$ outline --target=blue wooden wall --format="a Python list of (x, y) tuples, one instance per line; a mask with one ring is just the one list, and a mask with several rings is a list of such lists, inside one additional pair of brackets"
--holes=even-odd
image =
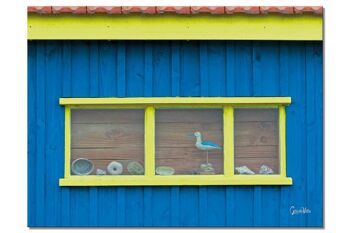
[[(322, 42), (196, 41), (29, 41), (28, 46), (28, 226), (207, 226), (323, 226), (323, 55)], [(135, 96), (291, 96), (293, 103), (287, 109), (287, 174), (293, 178), (294, 185), (285, 187), (277, 186), (154, 187), (58, 187), (58, 179), (63, 177), (64, 159), (63, 131), (64, 117), (63, 108), (57, 104), (60, 97), (133, 97)], [(291, 215), (290, 210), (291, 206), (308, 208), (312, 213)]]

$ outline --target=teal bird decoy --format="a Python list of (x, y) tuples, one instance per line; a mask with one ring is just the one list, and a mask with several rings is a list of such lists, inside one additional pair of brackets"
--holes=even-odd
[(206, 160), (208, 165), (208, 151), (211, 150), (219, 150), (223, 148), (219, 145), (214, 143), (215, 142), (207, 141), (202, 141), (201, 133), (200, 132), (196, 132), (192, 135), (196, 137), (196, 141), (195, 146), (200, 150), (206, 151)]

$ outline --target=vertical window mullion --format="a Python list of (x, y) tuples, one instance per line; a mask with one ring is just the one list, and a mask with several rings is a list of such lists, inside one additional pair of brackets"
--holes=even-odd
[(280, 175), (282, 176), (286, 176), (286, 119), (285, 106), (279, 106), (279, 147), (280, 167)]
[(231, 106), (224, 106), (224, 112), (223, 116), (224, 120), (224, 168), (224, 175), (227, 176), (233, 176), (234, 174), (234, 140), (233, 136), (234, 132), (234, 108)]
[(145, 110), (145, 133), (144, 131), (145, 139), (145, 175), (146, 177), (150, 177), (155, 176), (155, 107), (153, 106), (147, 106)]
[(71, 109), (69, 106), (65, 106), (65, 148), (65, 164), (64, 177), (66, 178), (70, 177), (71, 173), (70, 172), (71, 168), (70, 164), (71, 166)]

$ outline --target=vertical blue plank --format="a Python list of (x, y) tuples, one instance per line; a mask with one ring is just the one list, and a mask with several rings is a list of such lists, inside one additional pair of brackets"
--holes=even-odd
[(36, 131), (37, 135), (36, 146), (36, 155), (35, 159), (36, 163), (36, 176), (35, 180), (36, 188), (36, 202), (36, 226), (44, 226), (45, 224), (45, 184), (45, 175), (43, 175), (45, 169), (46, 153), (45, 155), (46, 136), (45, 99), (46, 89), (45, 91), (46, 79), (46, 70), (45, 47), (45, 43), (37, 43), (36, 60), (36, 96), (35, 98), (37, 103), (36, 106)]
[[(290, 188), (290, 205), (299, 208), (306, 206), (306, 129), (305, 125), (306, 112), (305, 108), (306, 104), (305, 99), (306, 86), (305, 73), (305, 48), (303, 42), (297, 42), (289, 45), (289, 73), (288, 71), (289, 79), (289, 93), (292, 98), (292, 104), (286, 109), (287, 119), (287, 149), (288, 173), (293, 179), (293, 184)], [(295, 215), (289, 215), (289, 226), (305, 226), (306, 218), (304, 214), (297, 214)]]
[(144, 208), (143, 203), (143, 188), (141, 187), (126, 187), (125, 190), (125, 216), (126, 214), (125, 221), (125, 225), (127, 226), (134, 227), (138, 227), (143, 226), (143, 212)]
[[(234, 67), (235, 61), (235, 44), (231, 41), (227, 41), (226, 44), (226, 62), (225, 60), (226, 68), (226, 96), (234, 96), (235, 94), (235, 65)], [(225, 195), (226, 203), (226, 218), (225, 223), (226, 221), (226, 226), (233, 226), (234, 224), (234, 214), (235, 202), (234, 202), (236, 190), (234, 186), (226, 186), (226, 197)]]
[(171, 199), (170, 198), (170, 187), (164, 186), (165, 187), (158, 186), (160, 187), (153, 187), (152, 194), (153, 198), (152, 202), (151, 202), (153, 206), (153, 210), (151, 213), (153, 212), (152, 217), (153, 215), (153, 223), (152, 221), (153, 226), (162, 227), (167, 227), (171, 225), (170, 216), (171, 218), (170, 213), (171, 209), (170, 204)]
[[(207, 43), (207, 64), (205, 64), (208, 70), (207, 74), (207, 83), (209, 84), (208, 93), (203, 93), (209, 96), (215, 97), (220, 96), (225, 96), (226, 72), (226, 62), (225, 64), (226, 54), (225, 47), (226, 43), (222, 41), (212, 41), (209, 43)], [(226, 191), (224, 186), (211, 186), (207, 188), (207, 202), (206, 225), (211, 226), (225, 226), (226, 218), (226, 207), (225, 203)], [(222, 164), (224, 159), (222, 158)]]
[(144, 203), (142, 212), (143, 214), (143, 226), (148, 227), (154, 226), (153, 225), (154, 213), (154, 208), (159, 205), (160, 200), (153, 200), (153, 191), (155, 191), (156, 187), (155, 188), (151, 187), (144, 187), (143, 199), (143, 203)]
[(310, 42), (306, 44), (306, 105), (307, 113), (306, 111), (307, 147), (307, 208), (311, 210), (311, 213), (307, 215), (307, 226), (318, 227), (323, 227), (323, 210), (322, 206), (323, 200), (323, 192), (322, 185), (323, 187), (322, 160), (323, 162), (322, 153), (322, 126), (323, 116), (322, 107), (323, 103), (322, 98), (322, 84), (323, 80), (322, 73), (322, 50), (315, 42)]
[[(153, 48), (152, 43), (146, 42), (144, 48), (144, 75), (145, 73), (144, 79), (145, 79), (143, 92), (146, 97), (151, 97), (153, 94)], [(144, 187), (143, 202), (144, 203), (143, 208), (143, 225), (146, 226), (151, 226), (153, 225), (154, 207), (158, 205), (161, 201), (160, 200), (153, 202), (152, 198), (153, 194), (153, 190), (157, 188), (148, 187)]]
[[(70, 97), (71, 95), (71, 43), (68, 41), (63, 41), (62, 44), (62, 96), (65, 97)], [(70, 216), (70, 188), (68, 187), (62, 187), (61, 190), (62, 193), (61, 198), (62, 205), (61, 208), (61, 222), (62, 226), (67, 227), (65, 226), (70, 226), (71, 219)], [(61, 177), (63, 177), (64, 173), (64, 163), (62, 160), (61, 169)], [(63, 110), (63, 107), (60, 108)], [(64, 144), (61, 146), (64, 147)], [(62, 137), (64, 137), (63, 134)], [(64, 156), (63, 154), (62, 157)]]
[[(96, 212), (95, 214), (98, 220), (98, 225), (104, 227), (110, 227), (115, 226), (115, 224), (117, 217), (117, 211), (119, 210), (117, 204), (117, 191), (115, 187), (99, 187), (98, 192), (98, 204), (97, 202), (98, 208), (95, 209), (91, 208), (91, 210)], [(91, 194), (91, 189), (90, 192)]]
[(158, 41), (157, 43), (151, 42), (153, 43), (149, 43), (149, 46), (154, 43), (153, 52), (153, 68), (152, 66), (153, 74), (153, 96), (157, 97), (166, 96), (170, 96), (171, 94), (171, 80), (170, 75), (171, 75), (170, 71), (171, 67), (170, 60), (170, 48), (169, 43), (171, 42), (165, 41)]
[(100, 77), (99, 81), (100, 87), (100, 97), (115, 97), (117, 92), (117, 49), (115, 45), (115, 44), (110, 41), (103, 41), (99, 42), (99, 54), (100, 58), (99, 63), (99, 73)]
[[(94, 41), (90, 43), (89, 50), (90, 48), (89, 55), (89, 62), (90, 90), (90, 97), (98, 97), (99, 89), (99, 50), (98, 42)], [(98, 188), (96, 187), (90, 187), (89, 194), (89, 203), (90, 201), (89, 210), (89, 223), (88, 221), (89, 226), (93, 227), (95, 226), (99, 226), (98, 217), (99, 217), (98, 212), (99, 208), (98, 203)]]
[[(172, 41), (171, 44), (171, 95), (169, 96), (179, 96), (180, 94), (180, 73), (181, 69), (180, 62), (180, 46), (178, 41)], [(179, 203), (179, 193), (180, 189), (179, 186), (172, 186), (171, 189), (171, 226), (179, 226), (180, 222), (180, 217), (179, 219), (180, 214)]]
[(252, 42), (247, 41), (244, 41), (240, 42), (235, 42), (235, 49), (234, 70), (236, 71), (236, 75), (234, 80), (236, 96), (252, 96), (253, 92), (253, 84), (252, 77), (253, 79), (252, 70)]
[(27, 102), (28, 106), (28, 129), (28, 148), (27, 161), (28, 159), (27, 180), (28, 184), (27, 197), (28, 208), (27, 215), (27, 224), (29, 227), (37, 225), (35, 220), (36, 213), (36, 192), (35, 188), (36, 168), (35, 160), (36, 152), (36, 106), (36, 100), (35, 98), (36, 90), (36, 42), (30, 40), (28, 43), (28, 85), (27, 89), (28, 93), (28, 98)]
[[(151, 71), (152, 76), (151, 77), (152, 96), (171, 96), (171, 88), (170, 65), (170, 49), (169, 42), (160, 41), (155, 44), (153, 43), (147, 43), (145, 48), (149, 47), (150, 52), (145, 54), (146, 58), (148, 57), (152, 59), (151, 61), (152, 67), (147, 69)], [(170, 212), (171, 208), (170, 201), (170, 187), (152, 187), (152, 202), (150, 203), (150, 207), (152, 215), (152, 226), (170, 226)], [(148, 88), (145, 84), (145, 88), (149, 89)], [(154, 46), (150, 45), (154, 44)]]
[[(199, 49), (198, 42), (194, 41), (182, 41), (181, 44), (180, 61), (181, 59), (181, 70), (180, 93), (181, 96), (200, 96), (199, 61)], [(188, 186), (190, 187), (180, 187), (180, 226), (198, 226), (199, 222), (198, 209), (199, 211), (199, 196), (198, 187)]]
[[(234, 59), (234, 70), (236, 71), (234, 83), (235, 87), (234, 92), (235, 96), (251, 96), (253, 88), (252, 77), (252, 53), (251, 42), (242, 41), (244, 42), (235, 42), (235, 47), (233, 61)], [(235, 206), (233, 214), (233, 225), (242, 227), (243, 226), (253, 226), (253, 202), (254, 198), (253, 193), (253, 188), (249, 186), (234, 186), (235, 190), (234, 201)]]
[[(117, 75), (118, 71), (117, 66), (117, 50), (116, 43), (109, 41), (104, 41), (99, 43), (99, 82), (100, 86), (99, 91), (99, 97), (106, 97), (117, 96)], [(98, 202), (99, 207), (98, 212), (99, 226), (110, 227), (115, 226), (115, 221), (116, 223), (118, 209), (117, 196), (117, 189), (114, 187), (102, 187), (99, 189)]]
[(209, 88), (208, 71), (210, 70), (208, 66), (208, 42), (204, 41), (200, 41), (199, 44), (199, 66), (200, 72), (199, 70), (200, 84), (200, 96), (204, 96), (204, 97), (209, 95)]
[[(90, 44), (89, 64), (90, 87), (90, 97), (98, 97), (99, 91), (99, 50), (99, 43), (95, 41), (91, 41)], [(112, 67), (116, 65), (114, 64), (112, 64)], [(115, 82), (113, 79), (112, 83)], [(115, 62), (115, 60), (111, 60), (114, 62)], [(115, 70), (112, 71), (115, 72)]]
[(235, 65), (236, 61), (235, 56), (235, 43), (232, 41), (227, 41), (226, 44), (226, 59), (225, 63), (226, 71), (226, 85), (225, 83), (226, 89), (226, 96), (234, 96), (235, 92), (235, 80), (237, 71), (234, 69), (236, 68)]
[(180, 91), (180, 95), (189, 97), (194, 96), (200, 96), (200, 91), (199, 68), (199, 55), (198, 57), (199, 49), (198, 42), (194, 41), (182, 41), (181, 52), (181, 70)]
[(262, 187), (260, 186), (254, 186), (253, 201), (254, 204), (252, 205), (254, 206), (253, 209), (254, 213), (253, 214), (253, 226), (261, 226), (262, 224), (262, 196), (261, 198), (262, 192)]
[(143, 93), (144, 87), (144, 46), (142, 41), (128, 41), (126, 48), (126, 86), (127, 84), (126, 95), (129, 97), (140, 97), (144, 96), (144, 91)]
[[(118, 41), (117, 44), (117, 64), (118, 62), (117, 69), (117, 87), (118, 91), (117, 96), (121, 97), (125, 97), (126, 93), (126, 84), (125, 80), (126, 76), (125, 74), (126, 70), (125, 63), (125, 42), (123, 41)], [(125, 187), (118, 187), (117, 190), (117, 208), (116, 225), (119, 226), (125, 226)]]
[(211, 41), (208, 45), (208, 60), (209, 64), (208, 69), (208, 87), (209, 85), (208, 92), (209, 96), (215, 97), (216, 96), (225, 96), (225, 78), (226, 78), (225, 74), (226, 70), (225, 57), (226, 54), (225, 49), (225, 42), (221, 41)]
[[(289, 93), (289, 56), (288, 49), (290, 42), (280, 42), (280, 70), (279, 74), (280, 78), (280, 96), (290, 96)], [(280, 194), (280, 201), (279, 222), (279, 226), (283, 227), (287, 227), (289, 224), (288, 219), (289, 221), (290, 195), (290, 186), (282, 186)], [(292, 159), (287, 150), (287, 176), (290, 176), (289, 171), (289, 161)], [(287, 138), (289, 134), (288, 123), (287, 125)], [(291, 117), (287, 115), (287, 118)], [(287, 149), (289, 146), (287, 143)]]
[(315, 184), (317, 196), (314, 200), (314, 207), (310, 207), (315, 209), (316, 213), (313, 215), (314, 219), (310, 220), (310, 226), (324, 227), (324, 218), (323, 220), (324, 213), (324, 209), (323, 205), (324, 201), (324, 184), (323, 163), (324, 159), (323, 144), (324, 143), (323, 138), (324, 138), (323, 133), (324, 118), (323, 113), (324, 111), (323, 106), (324, 102), (323, 97), (323, 88), (324, 90), (323, 82), (323, 42), (314, 42), (314, 62), (316, 69), (316, 91), (316, 120), (318, 126), (316, 135), (316, 154), (318, 159), (315, 173), (317, 177)]
[(125, 76), (126, 78), (125, 71), (126, 73), (125, 64), (125, 42), (123, 41), (118, 41), (117, 48), (118, 46), (117, 55), (117, 64), (118, 62), (117, 71), (117, 80), (118, 96), (121, 97), (125, 97), (126, 93), (126, 83)]
[(199, 222), (198, 209), (200, 208), (198, 198), (198, 187), (188, 186), (181, 186), (179, 191), (180, 197), (180, 224), (178, 225), (185, 227), (195, 226), (199, 226)]
[[(255, 42), (253, 45), (253, 79), (254, 83), (253, 96), (279, 96), (279, 46), (278, 42)], [(279, 214), (279, 202), (279, 198), (280, 186), (256, 186), (254, 193), (254, 199), (255, 207), (254, 212), (255, 216), (254, 221), (255, 225), (262, 226), (275, 226), (279, 225), (279, 219), (274, 218)]]
[[(205, 41), (200, 41), (199, 44), (199, 64), (200, 72), (199, 70), (200, 78), (200, 96), (208, 96), (209, 92), (208, 67), (208, 43)], [(208, 222), (207, 213), (209, 212), (208, 209), (207, 188), (208, 187), (202, 186), (204, 187), (199, 187), (199, 207), (198, 211), (199, 217), (199, 226), (207, 226)]]
[[(71, 58), (72, 64), (71, 68), (72, 92), (72, 97), (88, 97), (90, 92), (89, 57), (89, 42), (83, 41), (72, 41), (71, 44)], [(70, 202), (71, 214), (71, 226), (89, 226), (90, 194), (88, 187), (75, 187), (70, 189), (71, 198)]]
[[(126, 63), (126, 96), (129, 97), (140, 96), (144, 96), (144, 42), (140, 41), (128, 41), (126, 44), (126, 55), (125, 59)], [(130, 226), (143, 226), (143, 194), (143, 187), (126, 187), (125, 194), (125, 225)]]
[(181, 65), (180, 56), (180, 45), (179, 41), (172, 41), (171, 44), (171, 87), (172, 95), (170, 96), (179, 96), (180, 94), (180, 76), (181, 68), (180, 63)]
[(61, 59), (61, 43), (54, 41), (48, 41), (46, 44), (46, 72), (47, 76), (45, 88), (46, 88), (46, 97), (45, 95), (46, 104), (45, 108), (46, 114), (46, 143), (45, 152), (46, 156), (45, 173), (46, 176), (45, 183), (46, 202), (45, 207), (47, 211), (45, 215), (46, 219), (46, 226), (58, 226), (60, 221), (60, 191), (58, 183), (58, 179), (60, 178), (60, 170), (62, 169), (55, 164), (63, 164), (63, 149), (61, 145), (63, 145), (63, 111), (57, 102), (61, 95)]

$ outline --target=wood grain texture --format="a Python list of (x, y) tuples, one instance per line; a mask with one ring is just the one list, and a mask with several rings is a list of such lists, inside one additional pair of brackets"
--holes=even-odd
[(90, 124), (114, 124), (135, 123), (142, 123), (144, 120), (144, 110), (142, 109), (86, 109), (72, 109), (72, 113), (71, 120), (73, 124), (79, 123)]
[(96, 148), (119, 147), (123, 147), (126, 149), (133, 146), (143, 146), (144, 138), (144, 125), (139, 123), (130, 123), (126, 124), (72, 124), (72, 148)]
[(144, 161), (144, 152), (142, 148), (140, 147), (130, 147), (126, 149), (124, 148), (117, 147), (113, 148), (80, 148), (72, 149), (71, 156), (72, 154), (72, 160), (80, 158), (96, 159), (115, 160), (119, 159), (140, 160)]
[(257, 122), (270, 121), (274, 122), (278, 121), (278, 111), (275, 109), (258, 109), (250, 108), (252, 109), (247, 108), (243, 109), (237, 108), (235, 110), (235, 120), (236, 122), (247, 121), (253, 121)]
[(246, 166), (256, 173), (259, 172), (261, 165), (266, 165), (273, 169), (274, 173), (279, 173), (279, 166), (278, 123), (278, 109), (241, 109), (237, 108), (234, 115), (235, 121), (234, 135), (235, 153), (235, 167)]
[(268, 158), (266, 157), (274, 158), (278, 158), (278, 154), (279, 150), (278, 146), (271, 145), (273, 146), (267, 145), (269, 146), (261, 145), (258, 146), (235, 146), (234, 151), (235, 149), (235, 158), (245, 157), (254, 158)]
[[(198, 150), (195, 146), (196, 138), (192, 134), (198, 131), (202, 133), (202, 140), (209, 140), (223, 146), (223, 114), (222, 109), (217, 109), (185, 110), (181, 109), (179, 110), (163, 109), (156, 112), (156, 166), (171, 166), (176, 170), (176, 174), (192, 174), (199, 170), (200, 164), (207, 162), (206, 161), (206, 152)], [(215, 150), (209, 152), (209, 162), (211, 163), (218, 174), (223, 174), (223, 150)]]
[(143, 164), (144, 162), (144, 110), (120, 110), (116, 109), (87, 110), (83, 110), (73, 110), (72, 117), (72, 140), (71, 159), (72, 161), (79, 158), (85, 158), (94, 161), (95, 167), (94, 175), (97, 168), (106, 170), (108, 163), (112, 161), (123, 161), (126, 170), (127, 163), (131, 161), (138, 161)]
[(159, 123), (212, 123), (217, 122), (215, 123), (220, 123), (222, 120), (222, 109), (218, 109), (214, 110), (210, 109), (199, 109), (201, 110), (193, 109), (176, 109), (178, 110), (170, 109), (160, 109), (156, 111), (156, 122)]

